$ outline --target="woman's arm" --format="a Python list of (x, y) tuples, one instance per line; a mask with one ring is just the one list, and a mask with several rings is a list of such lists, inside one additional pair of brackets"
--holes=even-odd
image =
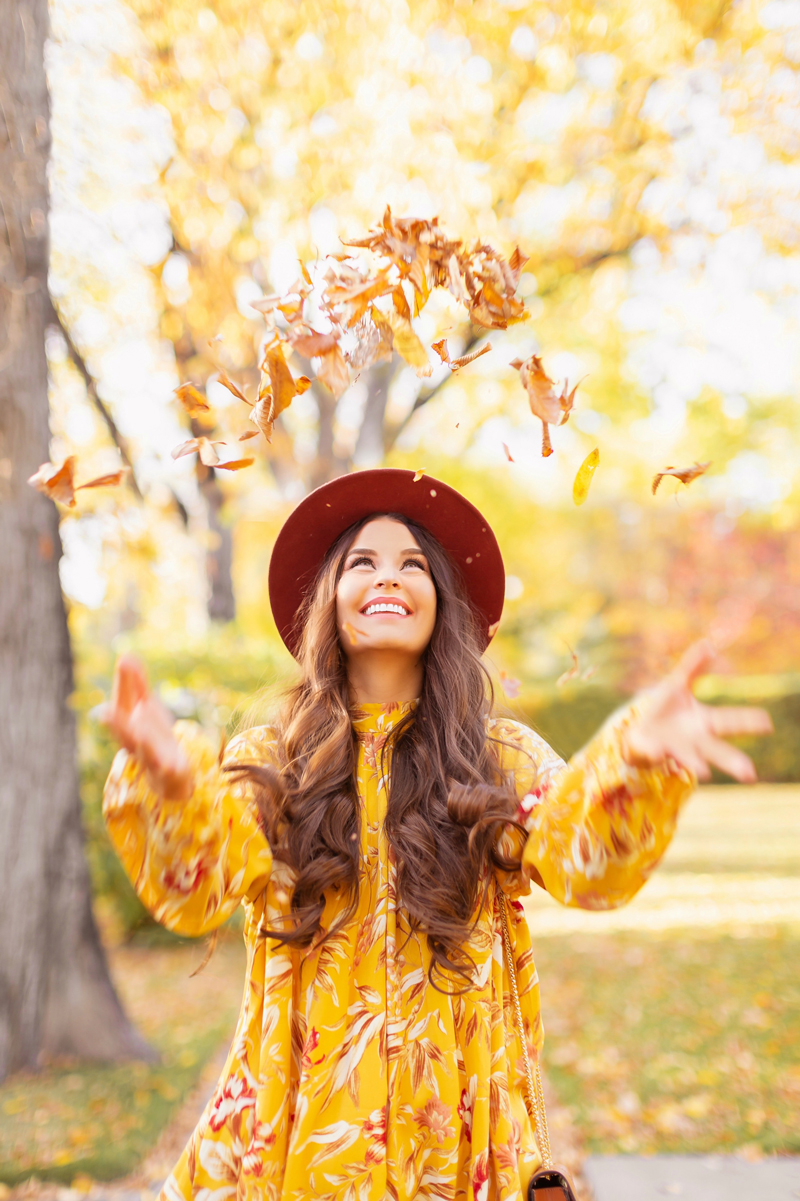
[(118, 663), (107, 721), (124, 746), (115, 759), (104, 791), (103, 811), (111, 839), (139, 896), (158, 921), (182, 935), (200, 935), (220, 925), (247, 896), (255, 896), (267, 885), (272, 863), (270, 850), (258, 823), (253, 801), (246, 784), (232, 780), (224, 768), (234, 763), (263, 761), (270, 756), (265, 731), (250, 731), (231, 742), (223, 759), (193, 723), (172, 724), (169, 715), (149, 691), (142, 667), (128, 657)]
[(706, 669), (715, 652), (703, 642), (690, 649), (675, 670), (653, 690), (613, 716), (583, 750), (564, 765), (535, 734), (522, 734), (515, 776), (521, 796), (519, 819), (530, 833), (522, 853), (523, 869), (563, 904), (588, 908), (613, 908), (626, 902), (640, 889), (662, 857), (674, 833), (679, 812), (700, 778), (709, 777), (711, 763), (746, 783), (756, 778), (750, 758), (724, 741), (722, 736), (768, 733), (772, 728), (769, 716), (763, 710), (734, 707), (717, 708), (703, 705), (691, 693), (691, 684)]

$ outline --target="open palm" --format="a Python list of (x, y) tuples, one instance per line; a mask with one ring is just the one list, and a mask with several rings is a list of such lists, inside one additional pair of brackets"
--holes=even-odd
[(151, 693), (144, 668), (134, 656), (124, 655), (116, 663), (111, 700), (106, 711), (104, 720), (122, 746), (136, 755), (142, 763), (153, 787), (167, 797), (180, 799), (190, 796), (192, 789), (192, 774), (188, 760), (172, 733), (172, 717), (161, 702)]
[(625, 759), (634, 766), (649, 767), (671, 759), (695, 774), (699, 780), (709, 780), (712, 765), (742, 783), (753, 783), (757, 778), (753, 762), (745, 753), (729, 744), (726, 738), (769, 734), (773, 729), (771, 718), (764, 709), (744, 706), (709, 706), (698, 701), (692, 692), (692, 684), (708, 670), (716, 655), (714, 645), (704, 640), (689, 648), (673, 671), (645, 696), (641, 714), (628, 728), (625, 738)]

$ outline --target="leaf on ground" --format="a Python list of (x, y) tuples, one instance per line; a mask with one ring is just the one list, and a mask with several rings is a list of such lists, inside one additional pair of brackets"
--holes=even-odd
[(196, 417), (210, 412), (211, 407), (205, 396), (192, 383), (185, 383), (173, 391), (187, 415), (191, 417)]
[(662, 480), (666, 477), (672, 477), (687, 485), (707, 472), (711, 465), (711, 461), (701, 464), (696, 462), (692, 467), (684, 468), (668, 467), (654, 476), (652, 483), (652, 494), (655, 495)]
[(599, 462), (599, 448), (594, 448), (584, 460), (576, 474), (573, 486), (573, 500), (576, 505), (582, 505), (587, 498), (592, 479)]

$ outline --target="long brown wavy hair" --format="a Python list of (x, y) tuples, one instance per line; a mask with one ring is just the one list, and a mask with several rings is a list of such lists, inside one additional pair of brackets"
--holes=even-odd
[[(502, 827), (516, 824), (517, 796), (501, 774), (495, 743), (487, 737), (486, 722), (494, 703), (491, 682), (481, 659), (476, 619), (455, 568), (441, 545), (427, 530), (397, 514), (375, 514), (393, 518), (408, 527), (427, 559), (438, 599), (434, 631), (423, 658), (424, 674), (418, 705), (393, 729), (392, 760), (385, 833), (397, 867), (397, 899), (408, 915), (410, 932), (426, 933), (431, 954), (428, 978), (456, 976), (469, 988), (475, 963), (465, 947), (486, 900), (492, 868), (519, 870), (520, 861), (504, 858), (495, 845)], [(346, 662), (336, 627), (336, 592), (348, 550), (370, 517), (348, 528), (331, 547), (299, 614), (301, 680), (289, 690), (276, 723), (278, 761), (275, 767), (249, 765), (240, 769), (254, 782), (261, 823), (276, 860), (291, 868), (294, 880), (289, 924), (284, 928), (265, 930), (266, 937), (301, 947), (316, 946), (341, 928), (357, 909), (361, 871), (358, 799), (356, 789), (357, 740), (352, 726)], [(320, 930), (326, 890), (339, 891), (347, 900), (340, 917), (330, 931)]]

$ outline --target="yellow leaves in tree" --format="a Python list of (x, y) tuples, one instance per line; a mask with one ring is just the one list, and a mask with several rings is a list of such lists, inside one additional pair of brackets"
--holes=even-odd
[(36, 473), (30, 477), (27, 482), (36, 489), (53, 500), (68, 507), (75, 507), (76, 503), (75, 493), (80, 490), (103, 487), (118, 486), (126, 476), (128, 469), (122, 468), (115, 472), (102, 475), (79, 485), (75, 484), (75, 474), (77, 463), (77, 457), (73, 455), (67, 457), (60, 467), (48, 462), (41, 465)]
[(587, 497), (594, 473), (599, 463), (600, 454), (598, 448), (594, 448), (585, 459), (581, 465), (576, 475), (573, 486), (573, 499), (576, 506), (584, 503)]
[(655, 495), (662, 480), (666, 477), (672, 477), (687, 485), (707, 472), (711, 465), (711, 461), (701, 464), (696, 462), (693, 467), (685, 468), (668, 467), (654, 476), (652, 483), (652, 494)]
[(541, 420), (543, 425), (542, 456), (547, 457), (553, 453), (549, 435), (549, 425), (560, 425), (566, 423), (573, 406), (578, 383), (569, 391), (568, 380), (564, 381), (560, 392), (556, 390), (555, 383), (547, 374), (539, 357), (534, 354), (525, 360), (515, 359), (510, 365), (519, 370), (521, 382), (527, 393), (530, 407), (533, 414)]

